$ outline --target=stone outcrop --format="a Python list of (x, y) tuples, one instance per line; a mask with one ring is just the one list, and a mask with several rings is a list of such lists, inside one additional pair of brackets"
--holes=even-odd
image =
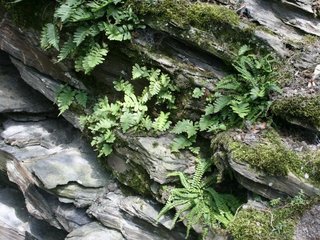
[[(320, 152), (318, 138), (320, 126), (319, 79), (310, 85), (315, 67), (320, 63), (320, 27), (319, 12), (314, 1), (308, 0), (244, 0), (240, 7), (239, 1), (216, 0), (211, 2), (225, 5), (239, 21), (220, 24), (197, 25), (189, 19), (185, 19), (184, 8), (173, 13), (162, 7), (162, 1), (151, 1), (145, 20), (146, 28), (136, 31), (132, 41), (112, 50), (106, 60), (93, 71), (94, 82), (99, 89), (87, 88), (68, 63), (56, 63), (51, 53), (44, 52), (39, 46), (39, 34), (36, 30), (17, 27), (7, 14), (0, 11), (0, 142), (0, 210), (0, 235), (8, 239), (23, 239), (27, 237), (38, 239), (181, 239), (185, 237), (186, 228), (181, 222), (172, 230), (172, 215), (156, 218), (168, 195), (161, 186), (177, 184), (177, 178), (168, 177), (169, 173), (179, 171), (191, 176), (194, 172), (197, 159), (187, 151), (178, 154), (170, 152), (170, 142), (174, 136), (167, 134), (155, 136), (116, 133), (119, 141), (114, 145), (114, 152), (109, 158), (99, 160), (88, 142), (79, 121), (80, 112), (70, 109), (57, 118), (58, 111), (54, 105), (57, 90), (66, 83), (77, 89), (84, 89), (94, 96), (102, 91), (112, 93), (112, 82), (121, 76), (128, 77), (135, 60), (163, 70), (171, 76), (182, 91), (195, 87), (205, 87), (209, 95), (215, 92), (215, 83), (232, 72), (231, 63), (238, 45), (248, 44), (258, 51), (273, 53), (282, 65), (279, 80), (284, 92), (272, 97), (274, 102), (269, 111), (276, 121), (276, 129), (247, 126), (244, 130), (233, 129), (221, 136), (214, 136), (208, 147), (216, 166), (213, 172), (223, 178), (230, 174), (235, 177), (234, 183), (246, 190), (270, 199), (297, 195), (302, 189), (309, 197), (320, 196), (319, 173)], [(319, 239), (318, 218), (312, 219), (320, 210), (316, 204), (303, 214), (295, 230), (296, 239)], [(191, 100), (186, 96), (177, 96), (178, 108), (176, 117), (192, 116), (196, 118), (203, 110), (203, 103)], [(266, 139), (263, 134), (269, 130), (277, 133), (276, 142)], [(227, 239), (227, 236), (217, 234), (207, 239)], [(204, 133), (202, 137), (208, 142), (209, 137)], [(190, 238), (196, 238), (197, 234), (192, 232)], [(155, 9), (161, 13), (154, 17)], [(141, 1), (134, 1), (140, 8)], [(253, 155), (246, 155), (251, 148)], [(16, 209), (23, 209), (18, 215)], [(170, 14), (178, 15), (170, 19)], [(266, 147), (266, 155), (261, 154)], [(268, 163), (276, 167), (270, 169)], [(199, 234), (201, 229), (193, 229)]]

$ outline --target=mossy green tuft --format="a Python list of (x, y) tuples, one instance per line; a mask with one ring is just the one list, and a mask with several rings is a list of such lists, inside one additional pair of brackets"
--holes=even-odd
[(289, 121), (290, 122), (294, 122), (299, 121), (303, 125), (307, 126), (311, 128), (320, 129), (320, 96), (295, 96), (275, 101), (271, 108), (273, 114)]

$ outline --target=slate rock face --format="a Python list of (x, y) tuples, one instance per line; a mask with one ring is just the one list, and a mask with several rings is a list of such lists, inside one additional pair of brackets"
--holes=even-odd
[(0, 230), (0, 239), (26, 239), (27, 236), (37, 239), (59, 240), (64, 238), (66, 235), (66, 233), (51, 226), (47, 223), (36, 219), (30, 216), (25, 206), (24, 201), (23, 195), (17, 189), (11, 188), (0, 188), (0, 221), (1, 225)]
[(1, 64), (1, 62), (7, 62), (8, 59), (2, 61), (1, 58), (9, 58), (3, 52), (0, 56), (0, 105), (0, 112), (21, 112), (40, 113), (49, 112), (53, 110), (54, 108), (53, 104), (44, 97), (40, 95), (33, 89), (22, 81), (19, 72), (11, 65)]
[[(57, 117), (52, 103), (61, 84), (67, 83), (78, 89), (86, 89), (83, 83), (76, 78), (73, 69), (63, 63), (55, 64), (50, 55), (39, 48), (39, 34), (34, 30), (20, 29), (0, 11), (0, 49), (7, 53), (0, 52), (0, 207), (0, 233), (7, 238), (22, 239), (27, 235), (40, 239), (50, 239), (51, 234), (64, 238), (68, 231), (67, 239), (151, 239), (184, 239), (185, 228), (182, 224), (172, 230), (172, 216), (168, 215), (156, 221), (161, 206), (157, 201), (165, 201), (159, 190), (162, 184), (173, 184), (178, 180), (167, 176), (170, 172), (179, 171), (189, 175), (194, 173), (196, 158), (190, 153), (173, 154), (170, 150), (171, 135), (153, 136), (133, 136), (129, 134), (118, 135), (122, 143), (114, 145), (114, 154), (101, 164), (89, 144), (81, 135), (78, 113), (67, 111), (62, 115), (67, 121)], [(239, 39), (230, 44), (217, 33), (215, 28), (201, 29), (195, 26), (182, 26), (170, 20), (163, 24), (150, 18), (146, 23), (147, 27), (134, 35), (132, 41), (109, 55), (108, 60), (96, 68), (92, 75), (107, 93), (112, 92), (112, 81), (124, 75), (129, 75), (134, 59), (139, 58), (155, 68), (159, 68), (170, 74), (182, 91), (195, 87), (204, 87), (213, 95), (217, 81), (230, 74), (234, 51)], [(240, 44), (257, 44), (258, 49), (268, 50), (281, 59), (286, 72), (291, 74), (282, 94), (273, 97), (278, 104), (299, 96), (315, 99), (319, 96), (319, 85), (308, 87), (315, 67), (320, 62), (320, 22), (315, 2), (311, 0), (243, 0), (246, 15), (238, 11), (241, 16), (239, 25), (230, 28), (239, 38), (248, 30), (251, 35)], [(233, 158), (231, 152), (225, 146), (214, 153), (222, 168), (233, 173), (238, 184), (250, 191), (268, 198), (294, 196), (302, 189), (310, 196), (320, 194), (317, 186), (291, 173), (286, 176), (273, 176), (248, 164)], [(312, 209), (306, 211), (296, 229), (296, 239), (319, 239), (319, 210), (316, 204)], [(141, 196), (129, 191), (124, 191), (118, 181), (102, 166), (105, 162), (126, 186), (135, 180), (134, 168), (139, 167), (145, 174), (149, 197)], [(319, 128), (306, 123), (305, 119), (310, 115), (302, 110), (292, 116), (283, 116), (272, 108), (270, 112), (295, 128), (311, 130), (319, 136)], [(204, 106), (198, 102), (184, 101), (177, 96), (178, 108), (176, 116), (197, 118), (202, 114)], [(218, 0), (209, 2), (220, 3), (235, 11), (241, 6), (237, 0)], [(311, 151), (319, 149), (316, 144), (305, 144), (305, 139), (298, 139), (299, 144)], [(239, 139), (245, 144), (258, 138), (257, 132)], [(19, 216), (12, 210), (22, 207), (25, 217)], [(218, 234), (208, 239), (227, 239)], [(316, 104), (313, 113), (320, 113), (320, 108)], [(120, 174), (130, 176), (124, 181), (120, 179)], [(6, 203), (12, 198), (18, 199), (11, 205)], [(292, 148), (282, 135), (280, 140)], [(10, 226), (5, 225), (6, 218), (10, 219)], [(140, 181), (134, 187), (142, 188)], [(293, 105), (290, 101), (285, 108)], [(278, 129), (284, 135), (284, 129)], [(49, 231), (40, 232), (40, 228)], [(161, 0), (154, 3), (161, 4)]]

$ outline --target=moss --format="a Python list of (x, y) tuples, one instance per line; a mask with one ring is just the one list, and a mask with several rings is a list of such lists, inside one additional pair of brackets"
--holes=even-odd
[(139, 166), (138, 165), (134, 165), (130, 170), (125, 172), (121, 173), (114, 171), (113, 172), (114, 176), (123, 184), (131, 188), (136, 192), (142, 195), (150, 195), (151, 191), (150, 189), (151, 181), (149, 176), (145, 170)]
[(319, 39), (318, 37), (313, 35), (308, 34), (306, 35), (305, 35), (303, 39), (303, 43), (306, 44), (311, 45), (316, 43)]
[(294, 230), (302, 214), (314, 204), (319, 203), (319, 198), (307, 199), (302, 195), (299, 195), (295, 197), (289, 202), (281, 206), (274, 208), (268, 208), (264, 210), (252, 209), (243, 209), (239, 211), (234, 220), (228, 227), (228, 231), (232, 234), (235, 240), (250, 240), (254, 239), (265, 240), (276, 240), (280, 239), (287, 240), (292, 240), (294, 237)]
[(258, 169), (261, 170), (270, 175), (283, 176), (287, 175), (288, 171), (296, 172), (300, 172), (301, 160), (296, 153), (286, 148), (281, 142), (281, 140), (277, 134), (273, 131), (267, 131), (263, 137), (259, 142), (252, 145), (248, 145), (242, 142), (234, 141), (229, 144), (229, 149), (232, 155), (232, 159), (236, 161), (246, 162)]
[(4, 0), (0, 0), (0, 8), (4, 8), (10, 15), (12, 19), (18, 26), (23, 27), (31, 27), (35, 29), (40, 30), (45, 23), (51, 21), (53, 15), (55, 4), (54, 2), (46, 0), (28, 0), (17, 3), (12, 3), (12, 1)]
[(226, 23), (232, 25), (238, 25), (240, 21), (239, 16), (233, 11), (223, 6), (211, 4), (200, 3), (190, 4), (190, 2), (186, 0), (168, 0), (156, 1), (153, 3), (147, 1), (131, 0), (133, 7), (139, 14), (144, 15), (150, 14), (154, 17), (157, 17), (157, 20), (166, 22), (171, 21), (181, 26), (189, 25), (200, 28), (205, 28), (206, 29), (211, 26), (215, 26), (217, 24)]
[(308, 125), (311, 127), (318, 129), (320, 128), (320, 96), (311, 97), (301, 96), (293, 97), (282, 99), (275, 101), (271, 108), (274, 115), (281, 117), (289, 121), (296, 120), (300, 121), (304, 125)]
[[(152, 2), (137, 0), (130, 0), (131, 5), (136, 13), (143, 16), (152, 23), (151, 26), (164, 31), (172, 25), (178, 27), (173, 30), (174, 34), (178, 35), (191, 42), (196, 43), (200, 46), (204, 45), (205, 49), (212, 48), (210, 42), (215, 41), (216, 45), (215, 48), (224, 51), (227, 49), (231, 51), (235, 55), (240, 47), (245, 44), (249, 44), (253, 48), (259, 51), (263, 51), (264, 44), (259, 42), (259, 44), (253, 33), (255, 28), (249, 24), (240, 25), (241, 22), (239, 16), (233, 11), (223, 6), (215, 4), (199, 3), (190, 3), (190, 1), (184, 0), (165, 0)], [(204, 34), (199, 31), (190, 31), (190, 26), (191, 26), (204, 31)], [(208, 33), (212, 33), (211, 37), (208, 39)]]

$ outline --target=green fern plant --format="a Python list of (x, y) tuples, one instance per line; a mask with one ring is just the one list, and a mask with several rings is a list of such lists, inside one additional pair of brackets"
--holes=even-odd
[(135, 28), (143, 27), (137, 17), (133, 12), (130, 6), (126, 5), (126, 0), (66, 0), (62, 1), (58, 1), (58, 5), (55, 10), (53, 22), (46, 24), (43, 28), (41, 36), (41, 48), (46, 49), (54, 48), (59, 51), (58, 62), (67, 58), (74, 59), (76, 71), (82, 71), (88, 75), (95, 67), (103, 62), (108, 52), (108, 41), (123, 41), (131, 39), (131, 33)]
[(121, 80), (113, 83), (115, 90), (123, 94), (123, 98), (111, 103), (107, 97), (100, 99), (94, 108), (92, 114), (81, 118), (81, 123), (88, 128), (94, 137), (91, 143), (99, 153), (99, 156), (108, 156), (112, 151), (112, 145), (116, 139), (116, 131), (128, 132), (129, 131), (146, 131), (163, 132), (169, 129), (171, 125), (170, 116), (170, 112), (161, 111), (152, 115), (149, 114), (149, 104), (152, 108), (157, 107), (168, 110), (174, 105), (175, 101), (173, 93), (177, 88), (168, 76), (159, 70), (149, 69), (140, 66), (136, 64), (132, 70), (132, 80), (147, 80), (148, 84), (142, 91), (140, 95), (136, 95), (134, 85), (127, 81)]
[(204, 160), (200, 160), (197, 165), (196, 170), (192, 178), (189, 178), (181, 172), (174, 172), (168, 175), (174, 177), (179, 177), (182, 187), (178, 188), (173, 188), (171, 191), (165, 206), (163, 207), (158, 216), (158, 219), (172, 209), (176, 209), (176, 213), (173, 222), (173, 227), (179, 219), (181, 221), (186, 221), (187, 229), (186, 239), (187, 238), (193, 225), (201, 223), (203, 227), (204, 233), (215, 227), (222, 226), (226, 227), (233, 219), (235, 211), (239, 207), (239, 203), (233, 196), (216, 192), (211, 186), (213, 183), (213, 177), (205, 177), (204, 174), (210, 168), (211, 164), (209, 161)]
[(70, 108), (70, 106), (74, 103), (79, 104), (82, 108), (86, 108), (87, 100), (87, 95), (84, 91), (72, 89), (70, 86), (65, 85), (60, 88), (56, 94), (56, 100), (55, 100), (60, 112), (59, 111), (59, 115), (60, 115)]
[(251, 49), (246, 46), (241, 47), (238, 53), (238, 56), (232, 65), (236, 69), (237, 74), (228, 76), (217, 83), (214, 95), (208, 99), (208, 104), (205, 110), (205, 114), (200, 118), (199, 125), (201, 131), (216, 132), (224, 130), (228, 127), (236, 125), (246, 120), (253, 122), (260, 118), (265, 118), (271, 103), (269, 96), (271, 92), (281, 92), (281, 90), (276, 83), (277, 75), (273, 68), (272, 64), (274, 60), (270, 54), (262, 57), (249, 53)]

